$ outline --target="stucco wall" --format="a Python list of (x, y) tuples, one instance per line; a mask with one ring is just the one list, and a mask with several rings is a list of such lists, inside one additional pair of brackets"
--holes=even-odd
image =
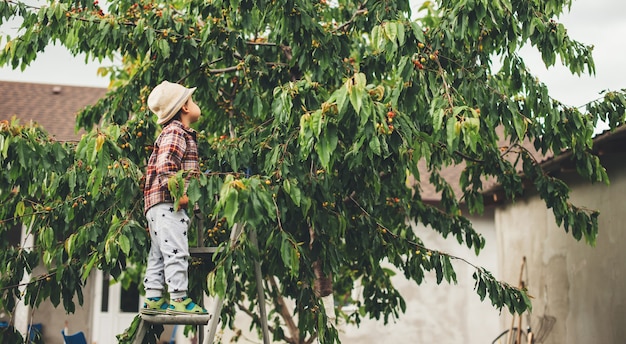
[[(69, 314), (65, 312), (62, 302), (55, 308), (50, 301), (43, 302), (39, 307), (34, 310), (31, 309), (33, 323), (41, 323), (43, 327), (43, 339), (46, 344), (60, 344), (64, 343), (61, 333), (66, 321), (68, 322), (68, 333), (72, 334), (79, 331), (83, 331), (89, 341), (91, 330), (91, 311), (93, 307), (93, 278), (89, 277), (87, 284), (83, 289), (83, 293), (84, 301), (82, 307), (75, 296), (74, 301), (76, 308), (76, 312)], [(38, 275), (38, 269), (35, 269), (34, 275)]]
[[(576, 179), (572, 173), (560, 175), (572, 187), (571, 200), (576, 205), (600, 210), (599, 226), (600, 230), (596, 247), (592, 248), (584, 242), (578, 242), (555, 223), (551, 210), (547, 210), (544, 203), (535, 194), (519, 199), (515, 203), (497, 207), (495, 219), (499, 245), (498, 258), (503, 278), (513, 285), (518, 285), (522, 256), (527, 257), (527, 285), (529, 293), (534, 297), (531, 324), (535, 332), (542, 330), (540, 320), (545, 316), (552, 316), (556, 321), (542, 343), (594, 344), (624, 343), (626, 336), (624, 321), (626, 317), (626, 250), (623, 246), (626, 242), (626, 205), (626, 153), (604, 156), (603, 161), (611, 180), (611, 185), (593, 184)], [(510, 326), (510, 320), (503, 320), (503, 325)]]
[[(487, 299), (482, 303), (474, 290), (473, 268), (460, 261), (452, 261), (457, 275), (458, 285), (444, 283), (437, 285), (434, 274), (430, 275), (421, 286), (407, 280), (400, 274), (395, 276), (394, 282), (406, 301), (407, 309), (396, 322), (384, 325), (382, 321), (364, 319), (359, 328), (352, 326), (340, 326), (342, 344), (421, 343), (456, 344), (456, 343), (477, 344), (490, 343), (500, 331), (499, 312), (493, 308)], [(483, 234), (487, 242), (485, 249), (477, 256), (465, 246), (461, 246), (454, 238), (443, 239), (431, 229), (417, 226), (416, 230), (426, 246), (466, 259), (474, 264), (483, 266), (497, 276), (498, 272), (495, 229), (491, 210), (487, 210), (483, 217), (470, 218), (476, 230)]]

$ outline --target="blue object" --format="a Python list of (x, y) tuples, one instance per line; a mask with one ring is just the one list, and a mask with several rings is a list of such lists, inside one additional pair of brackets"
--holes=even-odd
[(39, 338), (41, 341), (41, 339), (43, 332), (43, 327), (41, 323), (37, 323), (35, 324), (29, 325), (30, 339), (31, 343), (35, 338)]
[(60, 330), (63, 336), (65, 344), (87, 344), (86, 338), (83, 332), (81, 331), (78, 332), (71, 335), (67, 335), (64, 330)]
[(175, 325), (173, 329), (169, 344), (176, 344), (176, 334), (178, 326), (179, 325)]
[[(40, 340), (41, 340), (41, 336), (43, 332), (43, 327), (41, 323), (36, 323), (38, 324), (30, 324), (28, 328), (30, 333), (29, 334), (29, 343), (32, 343), (34, 339), (38, 337), (38, 335)], [(8, 323), (9, 322), (4, 321), (0, 322), (0, 329), (12, 327), (13, 326)]]

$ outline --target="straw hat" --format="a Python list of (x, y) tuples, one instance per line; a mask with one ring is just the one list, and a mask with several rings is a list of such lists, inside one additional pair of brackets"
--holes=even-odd
[(158, 117), (157, 124), (163, 124), (168, 122), (180, 109), (187, 101), (196, 89), (197, 88), (187, 88), (179, 84), (164, 81), (154, 88), (148, 97), (147, 104), (151, 111), (155, 113)]

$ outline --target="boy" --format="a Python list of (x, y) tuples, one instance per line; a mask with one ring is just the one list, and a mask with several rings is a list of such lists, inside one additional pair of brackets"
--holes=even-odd
[[(195, 131), (189, 127), (199, 119), (201, 111), (191, 97), (196, 88), (187, 88), (178, 84), (163, 81), (150, 92), (147, 102), (148, 106), (158, 117), (157, 124), (163, 125), (163, 130), (155, 142), (153, 151), (148, 161), (144, 191), (145, 209), (151, 240), (151, 244), (144, 282), (146, 300), (141, 311), (144, 314), (207, 314), (206, 310), (193, 302), (187, 295), (188, 277), (188, 263), (189, 251), (187, 233), (190, 221), (186, 211), (188, 200), (186, 195), (179, 200), (179, 209), (175, 209), (174, 202), (168, 188), (168, 178), (180, 170), (199, 172), (198, 154)], [(166, 284), (170, 297), (169, 305), (165, 300), (164, 292)]]

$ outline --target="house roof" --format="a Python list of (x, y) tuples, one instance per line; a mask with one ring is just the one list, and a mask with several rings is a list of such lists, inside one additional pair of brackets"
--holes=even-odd
[(0, 81), (0, 120), (9, 120), (14, 116), (19, 119), (22, 124), (32, 121), (40, 125), (53, 137), (59, 141), (70, 141), (79, 139), (80, 133), (75, 132), (75, 118), (77, 113), (86, 106), (93, 104), (100, 98), (104, 96), (107, 90), (103, 88), (29, 83)]
[[(593, 153), (601, 156), (617, 151), (622, 151), (626, 137), (626, 124), (613, 130), (606, 130), (593, 138), (594, 144), (593, 149)], [(531, 143), (527, 141), (523, 145), (524, 149), (528, 150), (535, 158), (545, 172), (550, 173), (563, 168), (570, 169), (572, 163), (570, 159), (572, 153), (570, 150), (564, 151), (557, 155), (550, 152), (543, 154), (535, 149)], [(418, 186), (421, 192), (421, 196), (424, 201), (437, 202), (441, 199), (441, 193), (436, 190), (434, 186), (429, 183), (430, 172), (429, 172), (425, 162), (422, 158), (418, 166), (421, 174), (420, 179), (422, 182), (411, 179), (411, 185)], [(447, 166), (440, 171), (441, 176), (450, 184), (456, 196), (460, 198), (464, 191), (460, 188), (459, 182), (461, 174), (465, 167), (465, 163), (457, 165)], [(487, 203), (503, 201), (502, 187), (496, 180), (492, 179), (483, 178), (482, 192), (486, 197)], [(513, 163), (518, 154), (509, 154), (503, 157)], [(497, 146), (505, 148), (508, 144), (506, 141), (501, 139)], [(521, 165), (516, 167), (519, 173), (522, 173)], [(502, 132), (501, 137), (505, 137)]]
[[(613, 130), (608, 129), (596, 135), (593, 139), (593, 153), (601, 157), (612, 152), (620, 152), (624, 150), (624, 141), (626, 138), (626, 125), (622, 125)], [(550, 156), (541, 161), (542, 168), (548, 172), (551, 172), (556, 169), (560, 168), (562, 164), (570, 159), (572, 153), (569, 149), (557, 156)]]
[[(593, 153), (600, 157), (609, 154), (617, 152), (623, 152), (624, 144), (626, 140), (626, 125), (622, 125), (613, 130), (607, 130), (596, 135), (593, 139)], [(572, 155), (572, 150), (566, 150), (557, 155), (551, 154), (544, 156), (536, 155), (542, 168), (546, 173), (551, 174), (562, 172), (568, 172), (575, 171), (575, 166), (571, 159)], [(501, 185), (496, 183), (483, 190), (484, 195), (492, 196), (492, 202), (498, 202), (503, 201), (504, 199)]]
[[(441, 194), (429, 181), (431, 173), (428, 169), (426, 161), (423, 159), (419, 161), (418, 166), (420, 173), (420, 181), (411, 178), (410, 185), (419, 187), (422, 200), (433, 202), (437, 202), (441, 200)], [(459, 181), (462, 173), (465, 168), (465, 162), (455, 165), (444, 166), (439, 172), (442, 178), (446, 180), (449, 184), (458, 200), (463, 194)], [(501, 150), (504, 159), (508, 160), (511, 164), (515, 164), (517, 159), (519, 148), (508, 150), (510, 143), (504, 139), (506, 137), (503, 127), (497, 127), (496, 132), (500, 139), (497, 145)], [(536, 150), (531, 142), (526, 140), (521, 146), (531, 154), (540, 163), (546, 162), (553, 158), (552, 152), (548, 152), (544, 154)], [(481, 177), (483, 194), (493, 194), (492, 190), (497, 189), (499, 184), (494, 178)], [(521, 172), (522, 168), (520, 162), (517, 162), (516, 170)]]

